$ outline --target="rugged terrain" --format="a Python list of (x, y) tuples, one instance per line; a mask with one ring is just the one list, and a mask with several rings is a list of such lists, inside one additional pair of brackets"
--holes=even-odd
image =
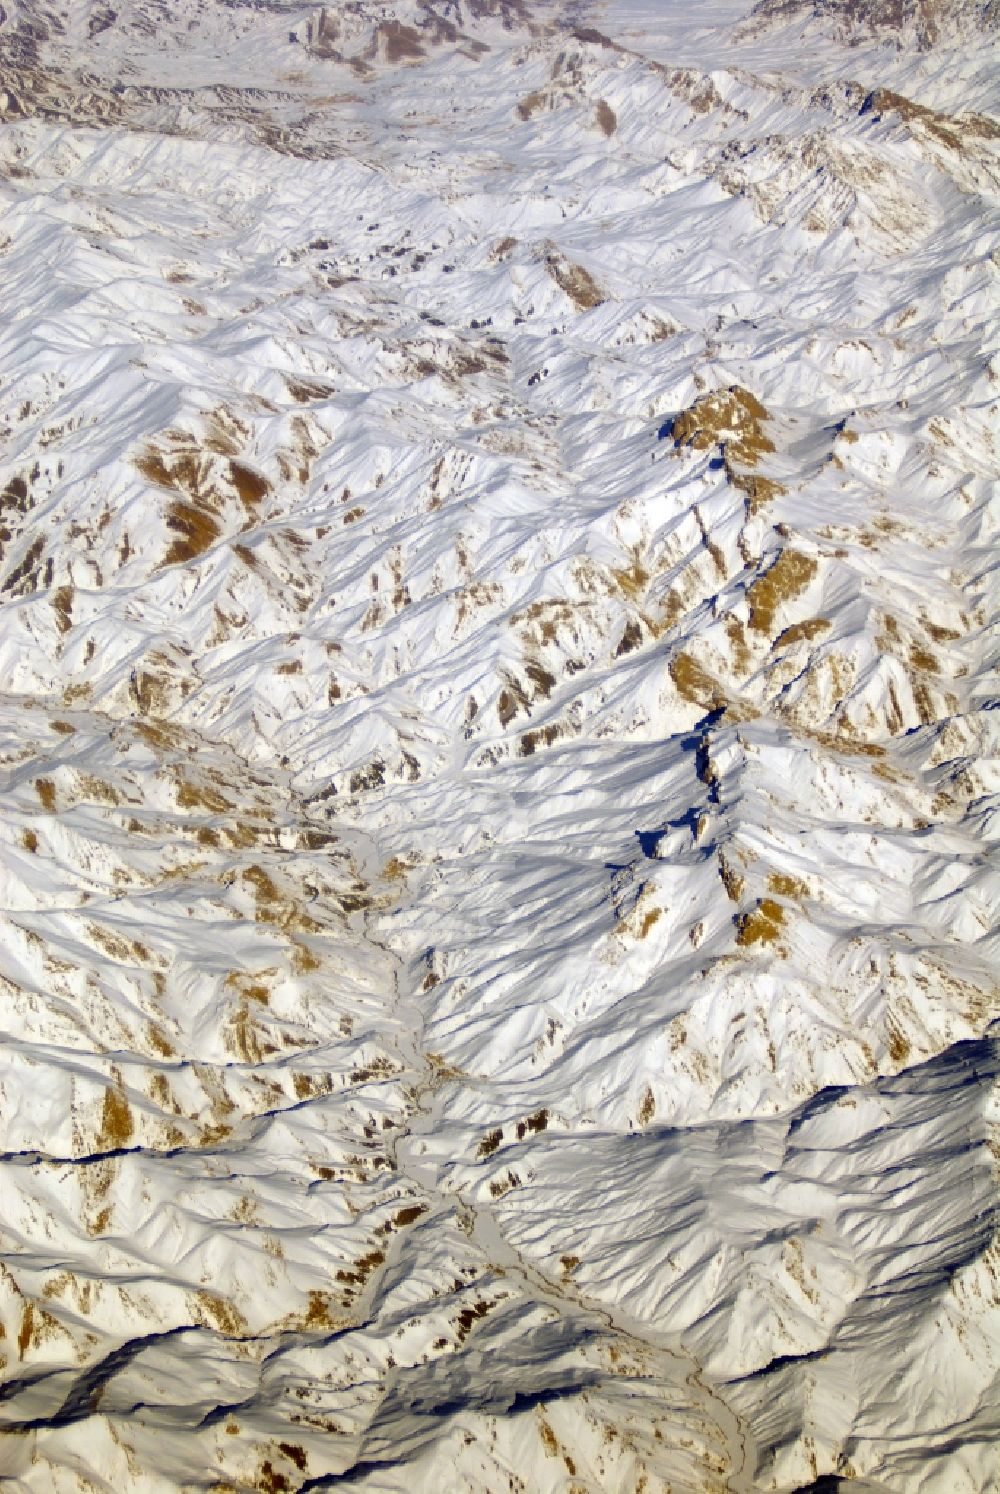
[(1000, 766), (996, 685), (1000, 379), (996, 3), (587, 3), (148, 0), (121, 6), (5, 0), (0, 11), (0, 930), (0, 1482), (21, 1491), (299, 1490), (685, 1491), (830, 1489), (988, 1491), (1000, 1480), (997, 1061)]

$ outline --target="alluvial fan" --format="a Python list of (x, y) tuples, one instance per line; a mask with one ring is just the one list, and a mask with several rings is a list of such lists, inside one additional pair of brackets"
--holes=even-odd
[(993, 1490), (1000, 1481), (998, 1158), (1000, 732), (996, 690), (1000, 432), (1000, 165), (995, 4), (587, 0), (139, 0), (122, 6), (6, 0), (0, 10), (0, 1002), (0, 1480), (13, 1491), (538, 1491)]

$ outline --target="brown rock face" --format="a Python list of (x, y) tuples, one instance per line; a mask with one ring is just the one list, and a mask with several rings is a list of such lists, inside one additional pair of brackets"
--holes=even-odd
[(755, 15), (771, 18), (811, 15), (818, 19), (829, 20), (849, 35), (876, 32), (901, 34), (915, 32), (919, 46), (923, 49), (946, 43), (954, 36), (976, 30), (995, 31), (1000, 23), (1000, 6), (994, 0), (933, 0), (763, 0), (755, 9)]

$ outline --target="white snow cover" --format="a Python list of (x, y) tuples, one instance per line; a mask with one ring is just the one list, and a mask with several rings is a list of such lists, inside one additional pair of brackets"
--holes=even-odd
[(996, 684), (1000, 377), (996, 6), (967, 0), (709, 1), (309, 0), (2, 0), (0, 32), (0, 1483), (13, 1491), (534, 1491), (993, 1490), (1000, 1486), (998, 1134), (1000, 739)]

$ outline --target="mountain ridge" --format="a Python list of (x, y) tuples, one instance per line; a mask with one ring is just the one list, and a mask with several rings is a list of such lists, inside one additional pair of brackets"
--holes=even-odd
[(989, 59), (958, 23), (922, 49), (862, 22), (847, 44), (809, 12), (652, 5), (138, 6), (89, 34), (92, 7), (45, 11), (23, 0), (1, 22), (4, 324), (0, 331), (0, 912), (3, 1403), (0, 1472), (14, 1490), (360, 1488), (791, 1490), (827, 1479), (898, 1490), (987, 1491), (996, 1475), (996, 832), (997, 128)]

